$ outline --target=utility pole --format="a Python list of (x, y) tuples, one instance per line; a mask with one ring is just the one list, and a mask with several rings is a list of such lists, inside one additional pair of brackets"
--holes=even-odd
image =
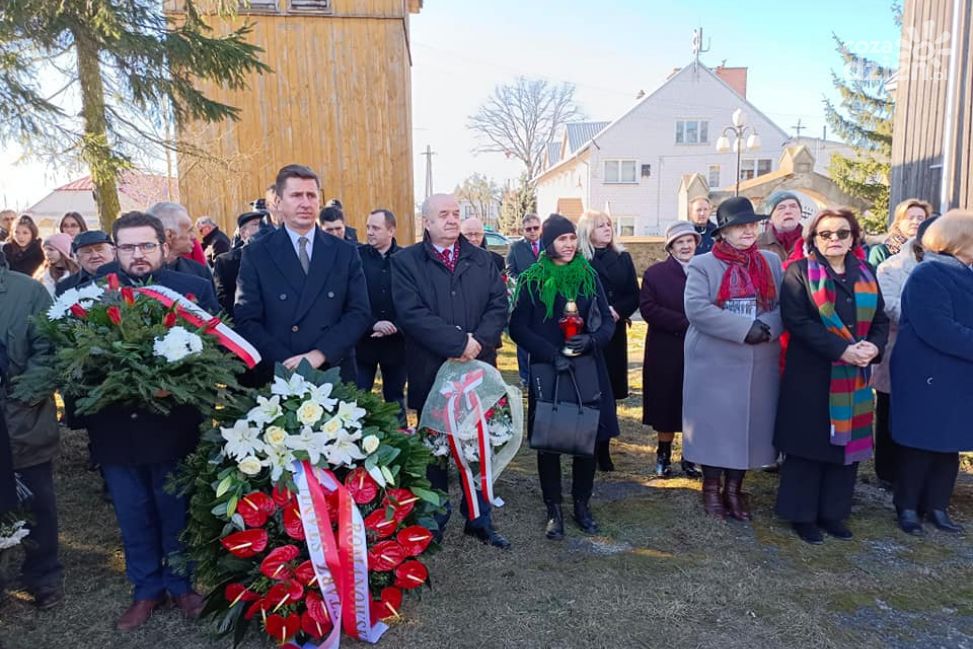
[(796, 134), (796, 139), (800, 139), (801, 135), (801, 131), (808, 127), (802, 126), (802, 121), (799, 117), (797, 124), (791, 127), (796, 131), (797, 135)]
[(425, 191), (424, 198), (427, 198), (433, 194), (433, 186), (432, 163), (431, 164), (432, 156), (436, 154), (431, 149), (430, 145), (427, 144), (426, 150), (421, 155), (426, 157)]

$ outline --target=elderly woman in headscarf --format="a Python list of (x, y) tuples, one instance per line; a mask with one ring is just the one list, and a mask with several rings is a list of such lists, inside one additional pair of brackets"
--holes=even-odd
[(797, 535), (810, 545), (823, 543), (821, 530), (838, 539), (853, 538), (845, 522), (850, 514), (858, 463), (872, 455), (873, 400), (870, 385), (870, 366), (879, 361), (887, 340), (889, 325), (874, 270), (855, 254), (863, 233), (853, 213), (846, 209), (826, 209), (818, 213), (808, 224), (805, 242), (806, 257), (791, 264), (785, 274), (780, 297), (783, 322), (790, 335), (780, 392), (774, 441), (776, 448), (785, 454), (776, 506), (777, 515), (789, 522)]
[[(596, 272), (578, 251), (578, 239), (574, 224), (562, 215), (552, 213), (543, 224), (542, 235), (543, 251), (536, 262), (519, 275), (509, 329), (512, 340), (528, 352), (531, 363), (551, 363), (558, 372), (567, 371), (572, 363), (563, 353), (565, 347), (573, 354), (594, 356), (601, 396), (597, 440), (603, 442), (620, 434), (615, 405), (603, 352), (610, 342), (616, 325), (610, 316), (607, 298)], [(538, 452), (537, 462), (543, 498), (547, 509), (546, 537), (553, 541), (564, 537), (561, 485), (561, 453)], [(592, 494), (595, 469), (595, 458), (577, 455), (573, 457), (572, 488), (575, 521), (584, 533), (595, 534), (599, 529), (590, 510), (589, 502)], [(558, 322), (568, 304), (573, 302), (584, 320), (583, 332), (565, 340)], [(528, 436), (532, 433), (535, 414), (534, 391), (530, 391), (528, 401)]]
[(893, 222), (885, 242), (870, 248), (867, 261), (876, 268), (889, 257), (899, 253), (906, 241), (916, 236), (919, 225), (931, 215), (932, 208), (930, 204), (919, 199), (911, 198), (901, 202), (895, 207)]
[[(702, 237), (689, 221), (678, 221), (667, 227), (665, 248), (668, 258), (649, 267), (643, 276), (640, 298), (640, 312), (648, 325), (643, 364), (643, 423), (652, 427), (657, 437), (657, 456), (654, 475), (665, 479), (671, 475), (671, 463), (672, 445), (676, 431), (682, 430), (682, 402), (685, 336), (689, 326), (685, 311), (684, 298), (688, 266)], [(702, 475), (693, 463), (683, 458), (682, 471), (687, 477), (698, 478)]]
[(742, 196), (725, 200), (717, 210), (718, 241), (710, 253), (694, 257), (689, 265), (685, 293), (685, 311), (690, 325), (686, 336), (683, 402), (683, 457), (702, 466), (704, 511), (715, 517), (750, 521), (751, 515), (741, 489), (747, 470), (772, 464), (777, 456), (772, 440), (780, 376), (778, 366), (782, 325), (778, 300), (782, 272), (780, 258), (774, 253), (757, 249), (758, 223), (767, 217), (756, 214), (750, 201)]

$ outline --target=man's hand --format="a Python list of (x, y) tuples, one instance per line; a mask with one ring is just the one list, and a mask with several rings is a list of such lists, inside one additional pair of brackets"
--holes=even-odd
[(377, 321), (373, 327), (372, 338), (378, 338), (393, 335), (399, 331), (391, 321)]
[(472, 334), (468, 334), (468, 341), (464, 352), (460, 358), (461, 361), (468, 361), (475, 360), (482, 350), (482, 346), (475, 339)]
[(326, 358), (324, 354), (318, 350), (312, 350), (303, 354), (293, 356), (282, 362), (286, 369), (295, 370), (302, 360), (306, 359), (313, 368), (318, 369), (326, 362)]
[(619, 321), (620, 317), (618, 313), (614, 308), (615, 307), (610, 306), (609, 308), (613, 321), (617, 323)]

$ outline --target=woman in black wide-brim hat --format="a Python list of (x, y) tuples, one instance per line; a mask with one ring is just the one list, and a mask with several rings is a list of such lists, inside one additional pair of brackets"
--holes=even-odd
[[(593, 355), (596, 360), (599, 387), (601, 392), (598, 440), (605, 441), (619, 434), (615, 403), (602, 350), (611, 342), (615, 324), (611, 317), (605, 293), (596, 272), (578, 252), (578, 240), (574, 224), (560, 214), (552, 214), (543, 224), (542, 241), (544, 248), (537, 261), (519, 276), (509, 328), (512, 341), (528, 352), (531, 363), (549, 363), (559, 371), (566, 371), (572, 365), (562, 351), (566, 346), (575, 353)], [(564, 537), (561, 486), (561, 453), (538, 452), (538, 469), (547, 515), (546, 537), (555, 541)], [(591, 514), (589, 503), (593, 488), (596, 460), (592, 457), (573, 456), (572, 490), (575, 520), (584, 533), (597, 533), (598, 527)], [(585, 322), (583, 333), (565, 341), (558, 323), (569, 301), (573, 301)], [(530, 391), (528, 401), (528, 436), (532, 432), (535, 413), (534, 393)]]

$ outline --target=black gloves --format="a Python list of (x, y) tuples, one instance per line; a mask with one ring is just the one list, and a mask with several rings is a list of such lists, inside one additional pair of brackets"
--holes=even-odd
[(580, 334), (569, 338), (566, 342), (566, 347), (576, 354), (582, 354), (594, 350), (594, 341), (590, 334)]
[(771, 339), (771, 334), (770, 327), (766, 324), (758, 319), (753, 321), (753, 323), (743, 342), (753, 345), (769, 342)]
[(571, 369), (572, 365), (571, 361), (566, 357), (560, 353), (557, 353), (554, 358), (553, 364), (555, 368), (558, 373), (569, 371)]

